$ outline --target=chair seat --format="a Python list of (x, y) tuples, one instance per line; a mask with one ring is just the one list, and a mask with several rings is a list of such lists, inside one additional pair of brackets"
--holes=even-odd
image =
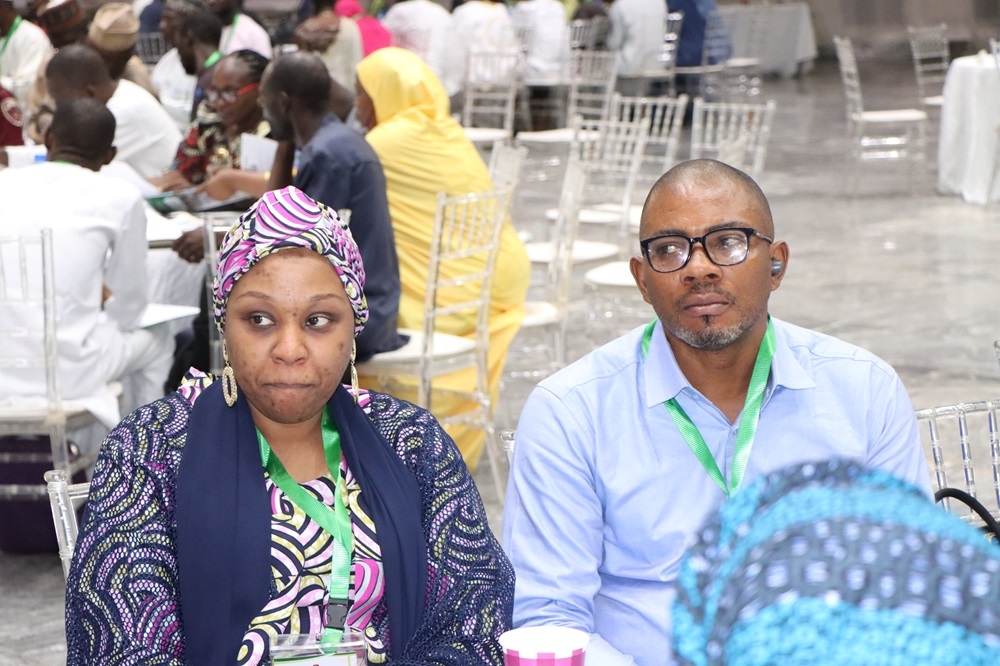
[(674, 72), (679, 75), (720, 73), (725, 70), (725, 64), (714, 64), (716, 65), (692, 66), (679, 66), (674, 68)]
[(510, 136), (510, 132), (501, 128), (471, 127), (462, 127), (467, 138), (473, 143), (487, 143), (491, 144), (496, 141), (507, 140)]
[(629, 288), (635, 288), (636, 284), (630, 269), (630, 261), (616, 261), (601, 265), (586, 272), (584, 276), (585, 284), (596, 287)]
[[(619, 255), (619, 248), (616, 244), (596, 241), (577, 240), (573, 242), (572, 259), (573, 264), (601, 261), (613, 258)], [(531, 263), (547, 265), (555, 259), (555, 245), (550, 242), (532, 242), (525, 245)]]
[[(402, 348), (377, 354), (368, 360), (357, 365), (357, 370), (360, 375), (371, 376), (390, 371), (394, 371), (404, 366), (417, 365), (423, 357), (424, 335), (422, 331), (401, 328), (399, 332), (409, 336), (409, 340)], [(448, 361), (474, 352), (476, 345), (475, 341), (462, 337), (443, 333), (435, 332), (432, 339), (433, 359), (437, 361)]]
[(881, 110), (865, 111), (855, 115), (855, 119), (862, 122), (875, 123), (904, 123), (925, 121), (927, 117), (926, 113), (922, 110), (910, 108), (903, 109)]
[(553, 303), (546, 301), (527, 301), (525, 304), (525, 317), (521, 324), (521, 329), (539, 327), (551, 325), (557, 323), (561, 318), (560, 311)]
[[(572, 143), (574, 136), (573, 128), (563, 128), (532, 132), (521, 132), (517, 134), (516, 138), (519, 143), (543, 143), (547, 144), (556, 143)], [(598, 132), (594, 130), (581, 130), (579, 133), (579, 140), (584, 141), (596, 141), (598, 138)]]
[(725, 63), (726, 67), (731, 68), (743, 68), (760, 67), (760, 61), (758, 58), (750, 57), (734, 57), (726, 60)]
[(939, 107), (943, 106), (943, 95), (937, 95), (935, 96), (924, 97), (923, 100), (924, 105), (929, 106), (935, 106)]

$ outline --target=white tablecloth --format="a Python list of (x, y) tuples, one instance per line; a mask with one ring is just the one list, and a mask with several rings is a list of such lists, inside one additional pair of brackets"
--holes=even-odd
[[(938, 156), (938, 187), (941, 192), (959, 194), (969, 203), (985, 204), (990, 191), (990, 178), (994, 171), (994, 162), (997, 145), (997, 129), (1000, 124), (1000, 75), (992, 55), (980, 54), (955, 59), (951, 64), (945, 81)], [(994, 182), (991, 200), (1000, 200), (1000, 183)]]
[(792, 2), (778, 5), (722, 5), (718, 9), (730, 31), (734, 58), (751, 56), (748, 44), (753, 13), (764, 12), (765, 30), (760, 56), (764, 73), (776, 73), (786, 78), (795, 75), (801, 64), (810, 63), (818, 56), (814, 29), (809, 8), (805, 2)]

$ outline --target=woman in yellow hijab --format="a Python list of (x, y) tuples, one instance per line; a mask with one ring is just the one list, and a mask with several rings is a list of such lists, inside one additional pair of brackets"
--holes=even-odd
[[(369, 130), (366, 138), (379, 157), (385, 173), (389, 206), (395, 235), (402, 288), (399, 312), (399, 327), (419, 329), (422, 323), (429, 257), (438, 192), (455, 195), (490, 191), (494, 188), (486, 167), (473, 144), (466, 138), (461, 126), (451, 118), (448, 95), (438, 78), (416, 54), (392, 46), (370, 53), (357, 67), (357, 118)], [(520, 240), (508, 220), (502, 232), (491, 296), (488, 367), (490, 387), (496, 405), (505, 356), (524, 316), (524, 303), (530, 276), (530, 263)], [(471, 469), (475, 469), (483, 449), (483, 433), (460, 428), (448, 428)], [(473, 338), (476, 322), (456, 316), (436, 322), (438, 331)], [(471, 390), (476, 384), (473, 370), (435, 379), (435, 387)], [(439, 418), (460, 407), (435, 400), (434, 411)]]

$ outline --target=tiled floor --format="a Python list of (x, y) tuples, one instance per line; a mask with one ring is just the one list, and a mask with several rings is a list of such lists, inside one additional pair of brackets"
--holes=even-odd
[[(997, 259), (1000, 242), (1000, 206), (970, 206), (956, 197), (936, 195), (933, 161), (910, 184), (905, 167), (895, 163), (849, 166), (846, 157), (844, 103), (835, 61), (823, 60), (803, 79), (766, 81), (765, 95), (779, 102), (762, 185), (772, 204), (777, 232), (792, 247), (788, 272), (780, 290), (772, 298), (772, 313), (789, 321), (826, 332), (872, 350), (896, 367), (917, 407), (1000, 396), (1000, 374), (992, 344), (1000, 335), (1000, 306)], [(17, 556), (0, 553), (0, 665), (52, 665), (64, 662), (62, 619), (62, 573), (56, 556)], [(886, 63), (860, 62), (868, 107), (883, 108), (916, 104), (916, 90), (909, 60), (902, 58)], [(546, 232), (540, 221), (540, 212), (557, 200), (556, 186), (524, 192), (518, 211), (524, 228), (539, 236)], [(584, 354), (593, 343), (583, 334), (582, 311), (571, 327), (570, 350), (573, 357)], [(522, 387), (506, 391), (502, 412), (511, 426), (526, 389)], [(484, 464), (477, 476), (481, 482), (495, 528), (499, 526), (499, 512)], [(845, 196), (846, 169), (859, 169), (859, 195)]]

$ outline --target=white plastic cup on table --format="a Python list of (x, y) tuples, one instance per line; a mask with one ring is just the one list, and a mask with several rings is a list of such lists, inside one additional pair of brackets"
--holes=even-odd
[(499, 641), (504, 651), (504, 666), (585, 666), (585, 649), (591, 637), (586, 632), (568, 627), (554, 626), (532, 626), (510, 630), (500, 636)]

